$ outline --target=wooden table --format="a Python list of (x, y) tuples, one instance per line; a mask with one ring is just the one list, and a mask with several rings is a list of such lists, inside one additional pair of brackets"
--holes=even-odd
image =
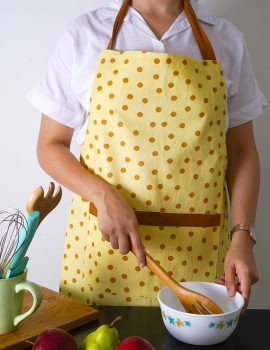
[(229, 339), (217, 345), (203, 347), (193, 346), (180, 342), (172, 337), (167, 331), (162, 320), (159, 308), (133, 307), (97, 307), (100, 311), (99, 320), (95, 321), (88, 325), (83, 326), (71, 332), (78, 343), (90, 332), (94, 330), (100, 325), (106, 323), (108, 324), (120, 314), (123, 318), (117, 325), (121, 339), (130, 336), (135, 335), (143, 337), (149, 341), (154, 345), (156, 350), (189, 350), (193, 349), (216, 350), (265, 350), (269, 349), (270, 321), (270, 310), (257, 310), (253, 309), (247, 310), (244, 316), (241, 316), (236, 329)]

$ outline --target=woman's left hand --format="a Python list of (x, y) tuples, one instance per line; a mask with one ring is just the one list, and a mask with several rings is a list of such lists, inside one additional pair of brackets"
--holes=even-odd
[(251, 290), (251, 285), (257, 282), (259, 278), (258, 272), (257, 271), (255, 259), (253, 251), (253, 243), (250, 236), (245, 232), (235, 232), (233, 235), (230, 247), (227, 253), (226, 258), (224, 264), (224, 268), (225, 276), (221, 276), (216, 279), (216, 283), (225, 285), (227, 289), (228, 295), (232, 297), (235, 296), (236, 291), (240, 292), (245, 300), (245, 303), (242, 309), (242, 315), (247, 308), (250, 296)]

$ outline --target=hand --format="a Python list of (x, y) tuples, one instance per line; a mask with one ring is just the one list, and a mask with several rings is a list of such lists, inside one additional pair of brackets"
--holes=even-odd
[(134, 211), (127, 202), (117, 191), (112, 185), (105, 185), (102, 194), (95, 202), (95, 206), (97, 207), (98, 215), (98, 222), (99, 228), (105, 240), (111, 243), (112, 249), (119, 249), (120, 253), (124, 255), (133, 250), (137, 258), (138, 265), (142, 268), (145, 266), (145, 256), (144, 249), (139, 234), (139, 225)]
[(250, 296), (251, 289), (251, 285), (257, 282), (259, 278), (257, 270), (254, 256), (253, 251), (253, 243), (249, 235), (238, 231), (233, 234), (231, 245), (227, 253), (224, 265), (225, 277), (221, 276), (217, 278), (216, 283), (226, 285), (228, 295), (232, 297), (235, 296), (236, 291), (240, 292), (245, 300), (245, 303), (242, 309), (242, 315), (247, 308)]

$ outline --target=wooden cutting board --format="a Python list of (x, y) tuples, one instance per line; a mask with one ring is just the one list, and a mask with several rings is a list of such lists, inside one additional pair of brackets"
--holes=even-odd
[[(16, 331), (5, 335), (0, 335), (0, 349), (13, 350), (19, 350), (29, 348), (32, 344), (27, 343), (26, 340), (34, 342), (39, 334), (43, 331), (49, 328), (60, 328), (68, 331), (85, 324), (98, 318), (98, 311), (89, 306), (76, 303), (69, 298), (61, 294), (46, 288), (40, 286), (43, 295), (43, 299), (40, 307), (35, 313), (20, 324)], [(25, 292), (24, 305), (23, 311), (28, 310), (32, 303), (32, 297), (29, 292)]]

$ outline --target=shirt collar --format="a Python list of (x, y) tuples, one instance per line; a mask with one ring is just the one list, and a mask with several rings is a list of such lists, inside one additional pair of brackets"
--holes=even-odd
[[(210, 14), (207, 10), (198, 3), (198, 0), (190, 0), (190, 2), (199, 20), (211, 25), (215, 25), (216, 23), (215, 17)], [(108, 7), (99, 9), (99, 15), (101, 19), (114, 18), (115, 16), (115, 12), (118, 12), (122, 4), (123, 0), (110, 0), (108, 4)], [(131, 6), (130, 6), (127, 11), (124, 21), (128, 20), (132, 17), (138, 18), (142, 16)], [(178, 26), (183, 19), (187, 17), (183, 11), (176, 20), (174, 24)]]

